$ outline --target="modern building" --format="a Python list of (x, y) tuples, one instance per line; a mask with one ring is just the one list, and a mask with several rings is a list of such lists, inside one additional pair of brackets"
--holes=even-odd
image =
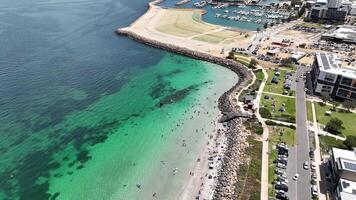
[(354, 151), (347, 150), (335, 148), (331, 148), (331, 155), (330, 160), (332, 171), (332, 177), (336, 183), (338, 183), (335, 191), (337, 200), (356, 200), (356, 152)]
[(314, 62), (312, 66), (311, 75), (313, 90), (314, 94), (328, 94), (332, 97), (336, 99), (340, 99), (345, 100), (345, 99), (352, 100), (356, 101), (356, 68), (349, 68), (341, 67), (340, 61), (336, 55), (331, 53), (321, 52), (323, 53), (316, 53)]
[(340, 0), (329, 0), (327, 1), (319, 0), (319, 3), (317, 0), (316, 3), (311, 9), (309, 13), (309, 18), (313, 20), (323, 20), (340, 21), (344, 21), (346, 16), (349, 11), (347, 11), (349, 10), (342, 7), (342, 1)]
[(339, 42), (350, 43), (356, 44), (356, 26), (348, 25), (341, 25), (343, 26), (338, 26), (334, 31), (330, 33), (326, 33), (321, 36), (321, 39), (324, 40)]

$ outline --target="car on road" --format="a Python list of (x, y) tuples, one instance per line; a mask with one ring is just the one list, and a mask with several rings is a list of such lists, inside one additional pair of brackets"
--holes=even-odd
[(299, 177), (299, 174), (298, 173), (293, 176), (293, 180), (297, 181)]
[(306, 161), (305, 163), (304, 161), (303, 168), (307, 170), (308, 169), (309, 169), (308, 161)]
[(314, 185), (312, 186), (311, 187), (311, 192), (313, 197), (317, 197), (318, 196), (318, 192), (317, 187), (318, 186)]
[(275, 189), (278, 190), (282, 190), (286, 192), (288, 192), (288, 186), (284, 185), (275, 185)]

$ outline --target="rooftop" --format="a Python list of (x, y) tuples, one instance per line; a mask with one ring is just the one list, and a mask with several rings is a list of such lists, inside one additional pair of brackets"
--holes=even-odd
[(340, 188), (340, 196), (342, 200), (354, 200), (356, 197), (356, 182), (351, 181), (343, 179), (340, 179), (339, 190)]
[(327, 33), (323, 34), (323, 36), (332, 37), (339, 39), (351, 41), (355, 41), (356, 43), (356, 26), (346, 25), (341, 25), (343, 26), (338, 26), (337, 29), (330, 33)]
[(320, 70), (325, 72), (328, 73), (341, 75), (352, 79), (356, 79), (356, 69), (353, 68), (349, 68), (341, 67), (340, 63), (341, 63), (339, 59), (336, 54), (329, 53), (323, 52), (319, 52), (321, 53), (316, 53), (316, 57), (318, 64)]
[(345, 159), (356, 161), (356, 155), (354, 151), (347, 150), (343, 149), (336, 148), (332, 148), (333, 157), (336, 162), (338, 158), (347, 158)]

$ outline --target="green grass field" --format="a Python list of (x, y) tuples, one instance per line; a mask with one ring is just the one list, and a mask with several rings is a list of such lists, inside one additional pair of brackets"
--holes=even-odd
[[(295, 112), (296, 114), (295, 107), (295, 98), (292, 98), (275, 95), (268, 94), (263, 94), (261, 98), (261, 107), (263, 107), (264, 108), (260, 108), (260, 113), (262, 117), (277, 120), (289, 122), (295, 123)], [(283, 112), (279, 110), (282, 106), (282, 104), (285, 104), (285, 112)], [(269, 117), (269, 113), (268, 115), (263, 114), (264, 111), (268, 111), (271, 115)], [(268, 99), (263, 98), (267, 95), (271, 98)], [(273, 103), (274, 101), (274, 105), (273, 107)]]
[[(279, 82), (278, 84), (270, 82), (275, 75), (275, 71), (272, 69), (268, 69), (270, 70), (267, 70), (268, 75), (268, 79), (265, 86), (264, 90), (265, 92), (269, 92), (273, 93), (282, 94), (285, 90), (283, 86), (284, 86), (284, 82), (285, 78), (284, 79), (286, 72), (293, 70), (288, 70), (280, 69), (280, 73), (282, 73), (278, 76)], [(290, 91), (292, 95), (293, 97), (294, 95), (295, 91)]]
[(335, 138), (327, 136), (319, 136), (320, 142), (320, 147), (322, 151), (322, 152), (327, 153), (331, 147), (334, 147), (346, 149), (347, 147), (342, 143), (344, 142), (340, 140), (336, 140)]
[(262, 142), (260, 141), (255, 140), (252, 136), (249, 136), (247, 140), (250, 145), (247, 149), (246, 152), (250, 157), (252, 161), (248, 164), (242, 165), (240, 169), (240, 173), (239, 173), (243, 179), (244, 180), (239, 179), (241, 182), (237, 185), (236, 189), (238, 193), (240, 198), (238, 199), (254, 200), (258, 200), (260, 199), (260, 195), (261, 179), (260, 181), (261, 175), (261, 167), (262, 163), (261, 159), (262, 155)]
[(348, 135), (356, 135), (356, 125), (355, 121), (356, 117), (356, 113), (340, 112), (339, 111), (337, 112), (332, 111), (332, 112), (331, 116), (329, 116), (325, 115), (325, 112), (331, 110), (332, 108), (332, 106), (324, 105), (326, 106), (324, 106), (319, 103), (314, 103), (315, 108), (318, 122), (324, 125), (326, 125), (331, 118), (334, 117), (335, 117), (343, 121), (343, 125), (344, 129), (341, 131), (343, 135), (347, 136)]

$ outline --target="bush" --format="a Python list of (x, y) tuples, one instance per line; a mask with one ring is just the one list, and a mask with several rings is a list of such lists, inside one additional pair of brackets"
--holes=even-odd
[(329, 122), (327, 123), (325, 127), (326, 131), (327, 131), (333, 134), (339, 134), (341, 133), (342, 125), (343, 124), (342, 120), (341, 120), (337, 118), (331, 118)]
[(346, 146), (347, 146), (347, 148), (351, 150), (352, 149), (355, 147), (356, 147), (356, 136), (349, 135), (351, 136), (347, 136), (346, 140), (342, 143)]
[(260, 107), (259, 112), (261, 116), (261, 117), (266, 118), (272, 118), (272, 115), (270, 111), (266, 108), (261, 108)]

